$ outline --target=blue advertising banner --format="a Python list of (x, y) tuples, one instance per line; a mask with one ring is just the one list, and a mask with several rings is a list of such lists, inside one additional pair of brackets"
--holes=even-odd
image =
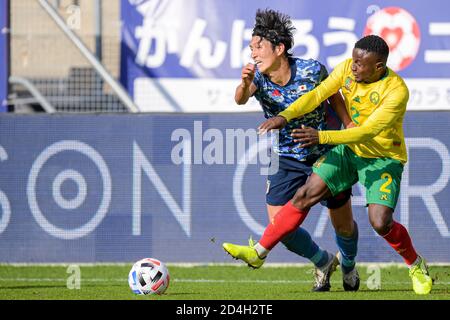
[[(438, 0), (422, 1), (404, 1), (380, 0), (375, 3), (371, 0), (355, 1), (341, 1), (325, 0), (320, 2), (291, 0), (278, 1), (264, 0), (241, 1), (237, 0), (220, 1), (145, 0), (141, 1), (121, 0), (122, 29), (121, 80), (143, 111), (230, 112), (235, 87), (239, 84), (241, 67), (251, 60), (248, 46), (257, 8), (271, 8), (289, 14), (297, 30), (295, 35), (293, 53), (300, 57), (318, 59), (331, 70), (340, 62), (350, 57), (355, 42), (364, 35), (377, 34), (383, 37), (390, 46), (389, 66), (405, 78), (411, 92), (409, 109), (433, 110), (450, 108), (450, 19), (447, 13), (450, 9), (450, 4)], [(252, 105), (242, 109), (246, 111), (259, 109), (254, 100)]]
[[(38, 115), (34, 116), (6, 114), (0, 118), (0, 262), (128, 262), (151, 256), (167, 262), (196, 262), (207, 263), (232, 261), (221, 248), (221, 243), (227, 240), (245, 244), (249, 236), (258, 239), (267, 223), (265, 203), (266, 171), (269, 160), (267, 150), (269, 143), (256, 134), (255, 128), (263, 118), (259, 113), (242, 113), (238, 115), (216, 114), (62, 115)], [(449, 132), (450, 112), (408, 112), (404, 127), (410, 157), (403, 174), (400, 198), (395, 213), (395, 219), (407, 227), (417, 250), (432, 262), (450, 262), (450, 136)], [(358, 262), (402, 262), (401, 258), (374, 232), (369, 224), (363, 188), (357, 184), (353, 189), (353, 209), (360, 233)], [(332, 227), (325, 208), (318, 204), (311, 212), (303, 225), (320, 245), (329, 250), (337, 250)], [(270, 262), (307, 262), (279, 245), (270, 255)]]
[(9, 29), (8, 17), (9, 11), (9, 0), (4, 0), (6, 1), (1, 1), (0, 8), (0, 112), (4, 112), (7, 111), (8, 82), (9, 72), (9, 47), (8, 43), (9, 39), (8, 35)]

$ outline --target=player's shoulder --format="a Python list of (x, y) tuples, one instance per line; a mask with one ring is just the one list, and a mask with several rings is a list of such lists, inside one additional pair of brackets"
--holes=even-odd
[(354, 79), (353, 74), (351, 70), (352, 62), (353, 64), (353, 60), (352, 58), (348, 58), (341, 62), (337, 65), (334, 67), (332, 72), (335, 78), (336, 77), (341, 77), (344, 82), (344, 79)]
[(388, 68), (388, 74), (386, 77), (386, 86), (393, 90), (397, 91), (398, 90), (402, 91), (407, 92), (409, 91), (407, 86), (406, 83), (403, 78), (394, 71), (392, 69)]
[(392, 69), (388, 67), (387, 79), (391, 82), (394, 83), (396, 83), (400, 85), (405, 85), (404, 79), (393, 70)]
[(320, 68), (325, 68), (325, 66), (317, 60), (311, 58), (309, 59), (305, 59), (297, 57), (292, 57), (289, 59), (292, 59), (298, 68), (304, 69), (308, 69), (320, 71), (322, 69)]
[(388, 95), (397, 100), (402, 101), (408, 101), (409, 97), (409, 90), (403, 78), (395, 72), (392, 69), (388, 68), (388, 73), (386, 77), (382, 80), (384, 83), (383, 90), (383, 94), (387, 96)]
[(326, 68), (323, 64), (318, 61), (314, 59), (305, 59), (296, 57), (290, 59), (293, 59), (291, 63), (295, 63), (296, 77), (298, 79), (309, 79), (314, 82), (318, 83), (326, 77), (328, 73)]

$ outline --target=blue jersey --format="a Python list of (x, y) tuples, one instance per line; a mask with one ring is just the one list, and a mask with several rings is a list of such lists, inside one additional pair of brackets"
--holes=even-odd
[[(298, 58), (289, 58), (289, 62), (291, 70), (291, 78), (285, 86), (278, 85), (270, 81), (267, 76), (263, 75), (257, 69), (253, 83), (257, 88), (254, 95), (262, 107), (266, 118), (270, 118), (275, 116), (286, 108), (301, 96), (313, 89), (323, 81), (328, 75), (326, 68), (319, 62), (312, 59), (306, 60)], [(326, 129), (325, 114), (325, 103), (322, 103), (318, 108), (298, 119), (291, 120), (284, 128), (280, 130), (278, 143), (273, 145), (274, 150), (279, 156), (295, 158), (300, 161), (314, 161), (330, 148), (325, 145), (316, 145), (309, 148), (300, 148), (301, 143), (294, 143), (293, 139), (290, 135), (293, 129), (300, 128), (302, 124), (306, 126), (321, 130)]]

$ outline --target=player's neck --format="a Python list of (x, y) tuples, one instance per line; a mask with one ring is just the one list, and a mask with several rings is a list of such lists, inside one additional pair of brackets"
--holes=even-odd
[(271, 82), (272, 82), (278, 85), (282, 86), (286, 85), (289, 81), (291, 77), (291, 70), (288, 59), (286, 58), (282, 58), (273, 70), (269, 72), (268, 76)]
[(369, 81), (366, 81), (367, 84), (373, 83), (378, 81), (385, 77), (386, 76), (388, 72), (388, 68), (386, 66), (383, 71), (382, 71), (378, 74), (374, 76), (374, 78)]

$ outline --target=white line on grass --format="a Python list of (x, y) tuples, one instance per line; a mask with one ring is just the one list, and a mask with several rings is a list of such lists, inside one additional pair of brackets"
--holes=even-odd
[[(174, 282), (195, 283), (251, 283), (274, 284), (306, 284), (311, 283), (311, 280), (262, 280), (254, 279), (256, 280), (242, 279), (233, 280), (217, 279), (177, 279), (173, 279)], [(66, 282), (68, 279), (60, 278), (0, 278), (0, 282)], [(115, 282), (126, 283), (128, 279), (112, 279), (92, 278), (90, 279), (81, 279), (81, 282)], [(389, 281), (389, 284), (410, 284), (410, 282), (395, 282)], [(440, 284), (449, 285), (450, 282), (445, 282), (437, 281), (433, 284)], [(336, 280), (330, 282), (334, 283), (340, 283), (341, 281)]]
[[(40, 263), (0, 262), (0, 267), (4, 266), (23, 267), (66, 267), (70, 265), (77, 265), (81, 267), (92, 267), (115, 266), (123, 267), (128, 266), (132, 266), (135, 262), (118, 262), (120, 263), (106, 262), (91, 263), (83, 262), (47, 263)], [(188, 268), (195, 267), (212, 267), (216, 266), (239, 267), (245, 267), (247, 266), (239, 262), (221, 263), (179, 262), (168, 262), (165, 264), (169, 267), (184, 267)], [(397, 267), (402, 268), (406, 268), (405, 263), (389, 262), (358, 262), (358, 266), (362, 267), (375, 266), (382, 268)], [(313, 266), (313, 263), (287, 263), (265, 262), (264, 268), (304, 267)], [(427, 266), (441, 266), (448, 267), (450, 266), (450, 262), (427, 262)]]

